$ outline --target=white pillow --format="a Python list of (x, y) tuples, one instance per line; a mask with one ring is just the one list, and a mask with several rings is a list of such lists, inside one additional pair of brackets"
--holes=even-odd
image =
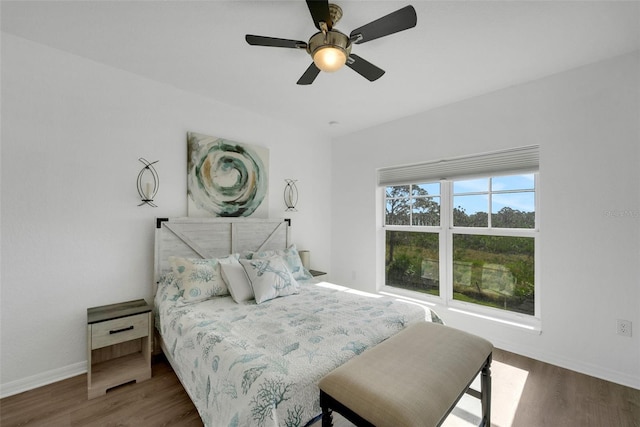
[(220, 265), (222, 277), (226, 283), (232, 297), (236, 303), (240, 303), (248, 301), (254, 298), (253, 290), (243, 266), (238, 261), (226, 263)]
[(215, 296), (219, 296), (228, 295), (228, 289), (220, 274), (219, 264), (217, 259), (198, 259), (186, 258), (171, 256), (169, 260), (171, 267), (179, 288), (184, 289), (183, 298), (184, 302), (190, 303), (202, 301)]
[(257, 304), (273, 299), (277, 297), (299, 293), (299, 285), (292, 275), (286, 263), (281, 257), (276, 255), (269, 258), (261, 258), (248, 260), (240, 259), (239, 261), (248, 276), (255, 298)]
[(292, 244), (289, 248), (282, 250), (271, 250), (253, 253), (251, 259), (256, 259), (269, 258), (275, 255), (280, 255), (287, 265), (295, 280), (296, 279), (311, 279), (313, 276), (304, 268), (295, 244)]

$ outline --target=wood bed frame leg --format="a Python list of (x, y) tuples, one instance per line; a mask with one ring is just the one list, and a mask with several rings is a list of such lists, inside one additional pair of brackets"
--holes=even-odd
[(492, 354), (489, 354), (485, 363), (482, 369), (481, 384), (481, 389), (482, 421), (480, 425), (484, 427), (490, 427), (491, 423), (491, 370)]
[(321, 422), (322, 427), (333, 427), (332, 411), (330, 408), (326, 407), (322, 407), (322, 424)]

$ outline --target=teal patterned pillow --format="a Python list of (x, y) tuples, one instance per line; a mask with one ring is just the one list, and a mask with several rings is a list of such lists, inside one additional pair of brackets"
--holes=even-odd
[(184, 302), (190, 303), (202, 301), (215, 296), (221, 296), (230, 294), (227, 287), (221, 276), (219, 263), (217, 259), (197, 259), (177, 257), (170, 257), (169, 260), (171, 266), (179, 287), (184, 290), (183, 297)]
[(312, 275), (304, 268), (295, 244), (292, 244), (289, 248), (282, 250), (272, 250), (252, 253), (252, 259), (268, 258), (279, 254), (286, 263), (294, 278), (300, 280), (311, 279)]
[(239, 261), (245, 270), (251, 284), (255, 298), (257, 304), (273, 299), (277, 297), (295, 294), (299, 292), (299, 285), (291, 273), (282, 257), (276, 255), (269, 258), (261, 258), (248, 260), (240, 259)]

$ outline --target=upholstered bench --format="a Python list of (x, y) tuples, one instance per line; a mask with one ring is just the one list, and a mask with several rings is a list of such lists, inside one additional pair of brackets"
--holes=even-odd
[[(383, 342), (357, 356), (322, 378), (319, 384), (323, 427), (332, 427), (332, 411), (336, 411), (358, 426), (397, 427), (439, 426), (455, 406), (460, 398), (467, 392), (477, 398), (481, 399), (482, 415), (481, 426), (490, 426), (491, 364), (493, 345), (486, 340), (453, 328), (433, 323), (421, 322), (407, 328)], [(479, 372), (482, 372), (480, 392), (468, 388)]]

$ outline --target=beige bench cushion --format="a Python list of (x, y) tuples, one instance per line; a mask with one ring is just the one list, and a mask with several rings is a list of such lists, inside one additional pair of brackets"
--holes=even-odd
[(453, 328), (433, 323), (422, 322), (411, 326), (346, 363), (323, 378), (319, 384), (320, 389), (374, 425), (380, 427), (398, 427), (435, 426), (439, 424), (482, 367), (494, 347), (489, 341)]

